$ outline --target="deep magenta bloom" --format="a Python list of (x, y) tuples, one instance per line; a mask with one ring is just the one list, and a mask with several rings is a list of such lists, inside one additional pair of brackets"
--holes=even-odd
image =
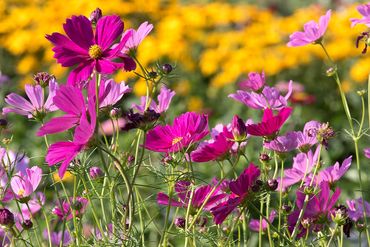
[(40, 167), (35, 166), (30, 169), (26, 167), (26, 173), (20, 172), (16, 173), (12, 178), (10, 184), (16, 198), (21, 200), (25, 198), (27, 198), (36, 190), (38, 186), (41, 181), (42, 175), (42, 171)]
[[(173, 91), (163, 86), (160, 91), (157, 98), (157, 102), (156, 103), (153, 99), (151, 102), (149, 109), (153, 110), (158, 113), (162, 113), (166, 111), (168, 109), (173, 97), (177, 94)], [(141, 97), (141, 101), (140, 105), (134, 104), (131, 106), (134, 108), (140, 113), (144, 113), (147, 99), (146, 96), (142, 96), (144, 97)]]
[(279, 90), (273, 87), (265, 86), (261, 93), (244, 91), (239, 89), (235, 94), (230, 94), (229, 97), (242, 103), (251, 108), (261, 110), (269, 108), (273, 110), (279, 110), (287, 106), (288, 100), (292, 93), (292, 80), (289, 83), (289, 90), (285, 96), (282, 96), (279, 91)]
[(287, 46), (292, 47), (303, 46), (309, 44), (314, 43), (320, 40), (324, 34), (328, 26), (331, 16), (331, 10), (328, 10), (325, 15), (320, 17), (319, 23), (316, 23), (316, 22), (312, 20), (308, 22), (304, 25), (304, 32), (296, 32), (290, 35), (290, 40), (287, 44)]
[[(158, 193), (157, 198), (157, 203), (161, 205), (168, 205), (169, 203), (174, 207), (180, 207), (187, 208), (191, 197), (191, 186), (190, 188), (191, 183), (188, 181), (180, 181), (175, 184), (175, 190), (177, 194), (178, 200), (174, 200), (173, 198), (170, 200), (169, 196), (161, 192)], [(213, 190), (213, 186), (209, 185), (205, 185), (196, 188), (193, 193), (192, 200), (190, 203), (193, 209), (196, 209), (201, 207), (205, 200), (211, 192)], [(224, 198), (228, 196), (222, 192), (220, 188), (216, 188), (205, 205), (203, 210), (209, 210), (212, 208)]]
[(74, 201), (73, 202), (73, 197), (68, 200), (73, 204), (71, 205), (67, 200), (63, 202), (62, 201), (62, 205), (56, 206), (52, 211), (52, 213), (56, 215), (59, 219), (64, 220), (69, 220), (73, 218), (73, 215), (72, 210), (74, 210), (76, 216), (79, 216), (84, 213), (85, 210), (88, 203), (88, 199), (81, 197), (76, 197)]
[(262, 70), (262, 73), (260, 74), (256, 72), (250, 72), (248, 75), (248, 79), (245, 80), (239, 83), (239, 87), (243, 90), (245, 90), (258, 91), (264, 87), (265, 83), (265, 74)]
[(240, 176), (235, 180), (229, 182), (229, 187), (231, 194), (227, 201), (219, 203), (218, 205), (211, 209), (211, 213), (213, 214), (214, 218), (214, 222), (217, 224), (221, 224), (225, 220), (228, 215), (247, 199), (252, 186), (256, 181), (260, 174), (260, 169), (252, 163), (246, 168)]
[[(366, 216), (369, 217), (370, 215), (370, 203), (366, 201), (363, 201), (362, 197), (354, 200), (348, 200), (346, 201), (348, 208), (348, 214), (349, 218), (356, 222), (357, 221), (360, 219), (363, 219), (364, 215), (364, 211), (366, 212)], [(365, 205), (365, 210), (364, 208)]]
[[(59, 33), (54, 33), (45, 37), (54, 44), (54, 56), (61, 65), (65, 67), (71, 67), (77, 65), (76, 69), (73, 69), (68, 78), (68, 85), (75, 85), (80, 82), (88, 79), (94, 70), (102, 74), (112, 74), (117, 70), (123, 68), (130, 70), (135, 68), (129, 66), (125, 66), (125, 64), (131, 65), (134, 61), (128, 62), (124, 60), (133, 60), (129, 58), (122, 59), (120, 54), (127, 41), (131, 36), (133, 32), (127, 32), (122, 38), (119, 44), (112, 48), (116, 39), (120, 37), (123, 33), (124, 25), (119, 16), (112, 15), (103, 17), (98, 20), (96, 24), (96, 29), (94, 33), (91, 22), (86, 16), (72, 16), (63, 26), (66, 36)], [(112, 61), (117, 59), (120, 61)]]
[(13, 93), (9, 94), (5, 99), (5, 102), (11, 106), (7, 107), (3, 107), (3, 114), (7, 114), (11, 112), (22, 115), (26, 116), (29, 118), (40, 118), (42, 119), (45, 114), (49, 112), (55, 111), (59, 108), (53, 103), (53, 98), (55, 95), (58, 88), (58, 84), (55, 80), (51, 80), (49, 84), (49, 93), (48, 97), (46, 101), (44, 101), (44, 95), (43, 88), (39, 85), (25, 85), (25, 92), (29, 99), (29, 101), (17, 94)]
[(181, 115), (175, 119), (173, 125), (157, 126), (153, 129), (148, 132), (147, 137), (145, 144), (145, 148), (157, 152), (163, 152), (167, 153), (172, 152), (177, 152), (199, 141), (209, 133), (208, 128), (208, 116), (203, 114), (199, 114), (192, 112), (188, 112)]
[(219, 132), (213, 139), (204, 142), (200, 144), (196, 150), (191, 153), (191, 157), (192, 161), (197, 162), (206, 162), (214, 160), (222, 160), (228, 154), (235, 143), (233, 140), (233, 134), (225, 126), (223, 130), (220, 134)]
[[(320, 190), (318, 194), (312, 195), (309, 200), (305, 211), (302, 219), (308, 219), (313, 223), (310, 225), (310, 229), (320, 229), (321, 226), (330, 223), (331, 218), (330, 214), (340, 196), (341, 191), (338, 187), (332, 195), (330, 195), (330, 187), (328, 182), (322, 182), (319, 187)], [(297, 221), (301, 210), (303, 206), (304, 202), (305, 195), (302, 191), (298, 190), (297, 192), (296, 209), (293, 213), (288, 216), (288, 228), (290, 232), (292, 232)], [(299, 228), (298, 238), (301, 237), (305, 234), (306, 231), (301, 224)]]
[[(258, 232), (260, 231), (260, 220), (258, 219), (251, 219), (249, 224), (249, 228), (253, 231)], [(272, 223), (274, 220), (277, 214), (275, 210), (272, 210), (268, 218), (270, 223)], [(262, 219), (262, 228), (261, 226), (262, 231), (264, 231), (266, 230), (268, 226), (268, 222), (264, 219)]]
[(361, 19), (355, 18), (351, 18), (350, 21), (352, 22), (351, 26), (353, 27), (358, 24), (364, 24), (369, 27), (370, 25), (370, 3), (368, 3), (361, 5), (357, 6), (357, 9), (359, 13), (363, 16)]
[(263, 146), (269, 149), (280, 153), (284, 153), (289, 152), (296, 149), (298, 145), (297, 138), (297, 133), (295, 132), (288, 132), (286, 135), (282, 136), (280, 136), (269, 142), (265, 142)]
[(292, 108), (286, 107), (279, 111), (278, 115), (274, 116), (272, 111), (273, 110), (269, 109), (264, 110), (262, 121), (261, 123), (247, 125), (247, 130), (248, 134), (256, 136), (266, 136), (266, 137), (274, 135), (278, 132), (287, 119), (290, 115), (292, 110)]
[(147, 21), (143, 23), (142, 23), (137, 30), (131, 29), (129, 29), (124, 33), (123, 38), (128, 32), (132, 32), (132, 34), (130, 38), (127, 41), (122, 52), (125, 53), (132, 49), (136, 49), (139, 45), (152, 30), (153, 29), (153, 25), (148, 23)]

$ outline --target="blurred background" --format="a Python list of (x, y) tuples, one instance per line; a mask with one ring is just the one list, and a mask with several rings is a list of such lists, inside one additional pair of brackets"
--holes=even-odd
[[(64, 83), (68, 70), (62, 67), (54, 61), (51, 45), (43, 36), (55, 32), (63, 32), (62, 25), (69, 16), (76, 15), (88, 15), (97, 7), (101, 8), (104, 14), (119, 14), (125, 22), (125, 28), (137, 28), (142, 22), (147, 21), (154, 24), (154, 29), (139, 47), (138, 58), (147, 68), (155, 68), (155, 64), (169, 63), (176, 67), (174, 73), (175, 77), (165, 82), (177, 94), (167, 115), (170, 122), (177, 114), (187, 111), (207, 112), (210, 116), (211, 127), (220, 122), (228, 123), (234, 114), (239, 114), (243, 119), (252, 118), (258, 121), (260, 113), (230, 99), (227, 95), (237, 90), (239, 82), (245, 78), (249, 72), (266, 72), (268, 85), (278, 85), (282, 91), (286, 90), (286, 82), (292, 80), (296, 83), (295, 90), (290, 103), (295, 109), (287, 130), (299, 129), (308, 121), (312, 119), (330, 123), (337, 132), (336, 139), (331, 142), (328, 151), (324, 153), (324, 161), (330, 166), (337, 160), (341, 161), (353, 153), (352, 143), (344, 130), (348, 127), (336, 85), (332, 78), (326, 77), (325, 72), (328, 68), (327, 59), (319, 46), (310, 45), (305, 47), (288, 48), (286, 44), (291, 33), (302, 29), (304, 23), (310, 20), (316, 20), (330, 8), (334, 11), (324, 41), (329, 53), (338, 66), (340, 76), (349, 101), (353, 116), (358, 119), (361, 109), (360, 98), (356, 92), (367, 87), (367, 78), (370, 71), (370, 54), (361, 55), (362, 47), (356, 48), (356, 39), (366, 27), (359, 25), (351, 29), (349, 18), (360, 17), (355, 8), (360, 2), (346, 1), (302, 1), (292, 0), (236, 1), (180, 1), (140, 0), (131, 1), (113, 0), (64, 0), (0, 0), (0, 107), (4, 106), (4, 96), (11, 91), (22, 93), (24, 84), (32, 82), (32, 75), (43, 70), (54, 74), (60, 83)], [(8, 132), (14, 136), (14, 149), (26, 152), (32, 157), (41, 157), (45, 152), (41, 138), (34, 138), (34, 133), (39, 126), (20, 116), (9, 115), (10, 127)], [(145, 91), (145, 82), (141, 80), (132, 72), (120, 72), (113, 77), (118, 81), (123, 80), (133, 88), (133, 93), (123, 103), (127, 110)], [(346, 193), (352, 197), (357, 187), (357, 177), (354, 164), (342, 182)], [(362, 164), (365, 182), (370, 180), (365, 174), (370, 170), (368, 161), (363, 159)], [(361, 143), (361, 148), (370, 145), (366, 136)]]

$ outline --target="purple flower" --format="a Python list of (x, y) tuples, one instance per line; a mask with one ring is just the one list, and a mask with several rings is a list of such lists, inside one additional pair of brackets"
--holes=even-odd
[(225, 126), (223, 130), (220, 134), (219, 132), (213, 139), (204, 142), (200, 144), (196, 150), (191, 153), (191, 157), (192, 161), (197, 162), (206, 162), (214, 160), (222, 160), (229, 153), (233, 146), (235, 142), (233, 140), (233, 136), (229, 130)]
[(370, 159), (370, 148), (366, 148), (363, 150), (364, 152), (365, 157)]
[[(188, 181), (180, 181), (175, 184), (175, 190), (177, 194), (178, 200), (170, 199), (169, 196), (161, 192), (158, 193), (157, 198), (157, 203), (161, 205), (169, 205), (169, 203), (174, 207), (181, 207), (185, 208), (188, 207), (191, 195), (191, 183)], [(205, 200), (211, 192), (213, 190), (213, 186), (209, 185), (206, 185), (195, 188), (194, 190), (191, 202), (190, 203), (193, 209), (196, 209), (201, 207)], [(209, 210), (215, 206), (221, 200), (227, 196), (218, 188), (216, 188), (205, 205), (203, 210)]]
[(308, 44), (317, 42), (321, 39), (325, 32), (328, 26), (329, 21), (331, 16), (331, 10), (328, 10), (325, 15), (320, 17), (319, 23), (316, 23), (316, 22), (312, 20), (308, 22), (304, 25), (304, 32), (296, 32), (290, 35), (290, 40), (287, 44), (287, 46), (292, 47), (303, 46)]
[(19, 214), (17, 215), (18, 219), (22, 220), (25, 219), (32, 219), (32, 215), (33, 215), (40, 211), (42, 206), (45, 204), (45, 195), (41, 192), (36, 192), (32, 197), (27, 203), (28, 204), (23, 204), (21, 205), (21, 209), (22, 215)]
[[(364, 215), (364, 210), (366, 213), (367, 217), (370, 217), (370, 203), (366, 202), (368, 201), (363, 201), (362, 197), (354, 200), (348, 200), (346, 201), (348, 208), (348, 214), (349, 218), (356, 222), (357, 221), (360, 219), (363, 219)], [(365, 205), (365, 210), (364, 209), (363, 205), (364, 207)]]
[[(344, 160), (341, 167), (337, 161), (334, 166), (330, 166), (319, 172), (315, 178), (315, 183), (319, 184), (323, 181), (327, 182), (330, 184), (332, 184), (339, 180), (347, 171), (350, 168), (352, 160), (352, 156), (350, 156)], [(307, 182), (311, 181), (310, 177)]]
[[(100, 86), (103, 90), (102, 95), (99, 93), (99, 108), (112, 106), (115, 104), (127, 93), (131, 92), (131, 90), (128, 85), (127, 86), (124, 82), (118, 83), (116, 83), (113, 79), (109, 79), (109, 80), (102, 82)], [(92, 82), (91, 85), (93, 84)]]
[(192, 112), (188, 112), (181, 115), (175, 119), (173, 125), (157, 126), (153, 129), (148, 132), (147, 137), (145, 144), (145, 148), (157, 152), (177, 152), (199, 141), (208, 134), (208, 116), (203, 114), (202, 115)]
[(97, 179), (103, 176), (104, 176), (104, 174), (102, 170), (98, 167), (94, 166), (95, 167), (91, 167), (89, 170), (89, 174), (92, 179)]
[(351, 18), (350, 21), (352, 22), (351, 26), (353, 27), (358, 24), (364, 24), (369, 27), (370, 25), (370, 3), (368, 3), (361, 5), (357, 6), (357, 9), (359, 13), (363, 16), (361, 19), (355, 18)]
[[(52, 232), (50, 233), (51, 237), (51, 242), (53, 246), (60, 246), (63, 240), (63, 246), (68, 246), (70, 245), (72, 241), (72, 237), (71, 236), (67, 230), (65, 230), (63, 234), (63, 231), (56, 232)], [(46, 228), (43, 232), (43, 238), (46, 240), (50, 239), (47, 231)]]
[(245, 80), (239, 83), (239, 87), (243, 90), (259, 91), (260, 89), (264, 87), (265, 83), (265, 72), (264, 74), (263, 70), (261, 74), (254, 72), (250, 72), (248, 75), (248, 79)]
[(280, 153), (284, 153), (289, 152), (296, 149), (298, 144), (297, 141), (297, 133), (295, 132), (288, 132), (286, 135), (277, 137), (277, 138), (269, 142), (265, 142), (263, 146), (269, 149)]
[(128, 29), (123, 35), (124, 37), (128, 32), (132, 32), (132, 34), (130, 38), (127, 41), (123, 49), (122, 48), (122, 53), (126, 53), (130, 50), (132, 49), (136, 49), (139, 45), (144, 39), (151, 31), (153, 29), (153, 25), (148, 23), (147, 21), (143, 23), (142, 23), (137, 30), (132, 29)]
[(68, 78), (68, 84), (72, 85), (88, 79), (94, 70), (103, 74), (112, 74), (117, 70), (123, 68), (127, 70), (135, 69), (131, 66), (133, 62), (131, 58), (122, 59), (121, 55), (121, 51), (132, 34), (132, 32), (128, 32), (123, 35), (121, 40), (118, 45), (112, 48), (113, 42), (123, 34), (124, 25), (119, 16), (111, 15), (113, 16), (105, 16), (99, 19), (96, 24), (96, 29), (94, 33), (91, 22), (86, 16), (72, 16), (63, 26), (66, 36), (59, 33), (54, 33), (45, 37), (54, 44), (54, 56), (61, 65), (65, 67), (70, 67), (78, 65), (70, 74)]
[(289, 89), (288, 93), (284, 96), (281, 95), (279, 91), (275, 88), (267, 86), (264, 87), (261, 93), (243, 91), (239, 90), (234, 94), (230, 94), (229, 97), (242, 103), (253, 109), (258, 109), (262, 110), (268, 108), (275, 110), (279, 110), (287, 106), (287, 102), (292, 92), (292, 80), (289, 84)]
[(26, 167), (26, 173), (20, 172), (19, 172), (12, 177), (11, 182), (11, 187), (14, 193), (15, 197), (21, 201), (24, 200), (28, 201), (29, 200), (29, 196), (36, 190), (38, 186), (41, 181), (42, 175), (42, 171), (40, 167), (35, 166), (30, 169)]
[[(170, 104), (173, 97), (176, 93), (175, 92), (168, 89), (164, 86), (165, 87), (162, 87), (159, 94), (157, 98), (157, 104), (153, 99), (151, 102), (149, 109), (153, 110), (158, 113), (162, 113), (166, 111), (169, 107), (169, 103)], [(147, 99), (146, 96), (142, 96), (144, 97), (141, 97), (141, 103), (140, 105), (134, 104), (131, 106), (134, 108), (140, 113), (144, 113)]]
[(84, 213), (85, 210), (88, 203), (88, 199), (81, 197), (76, 197), (74, 201), (72, 197), (69, 199), (72, 204), (72, 205), (67, 201), (63, 201), (61, 205), (55, 207), (52, 211), (52, 213), (62, 220), (69, 220), (73, 218), (73, 215), (72, 210), (74, 210), (76, 216), (79, 216)]
[[(260, 231), (260, 220), (258, 219), (251, 219), (249, 224), (249, 228), (253, 231), (258, 232)], [(272, 210), (269, 216), (269, 221), (271, 224), (274, 220), (277, 214), (275, 210)], [(264, 219), (262, 219), (262, 231), (264, 231), (266, 230), (268, 226), (268, 222)]]
[(287, 107), (282, 109), (281, 109), (278, 114), (279, 115), (274, 116), (272, 110), (268, 108), (269, 109), (265, 109), (263, 113), (262, 122), (257, 124), (251, 124), (247, 125), (247, 133), (251, 135), (269, 137), (275, 135), (280, 129), (285, 122), (291, 114), (292, 108)]
[(211, 209), (211, 213), (213, 214), (214, 218), (214, 222), (217, 224), (221, 224), (231, 212), (235, 209), (241, 204), (243, 203), (248, 196), (251, 188), (255, 183), (260, 174), (260, 169), (252, 163), (246, 168), (240, 176), (235, 180), (229, 182), (229, 187), (231, 194), (228, 199), (229, 200), (219, 203), (218, 205)]
[(25, 91), (29, 99), (29, 101), (17, 94), (13, 93), (9, 94), (5, 99), (5, 102), (11, 106), (3, 108), (3, 114), (7, 114), (11, 112), (22, 115), (26, 116), (29, 118), (37, 118), (42, 119), (45, 115), (45, 114), (49, 112), (55, 111), (59, 108), (53, 103), (53, 98), (55, 95), (58, 88), (58, 84), (55, 80), (51, 80), (49, 84), (49, 94), (45, 103), (44, 98), (44, 93), (43, 88), (39, 85), (25, 85)]
[[(334, 207), (340, 195), (341, 191), (338, 187), (330, 197), (330, 187), (328, 182), (322, 182), (319, 187), (320, 189), (319, 193), (314, 195), (310, 196), (307, 206), (302, 219), (309, 219), (311, 223), (310, 225), (310, 229), (320, 229), (322, 225), (330, 223), (330, 213)], [(291, 213), (288, 217), (288, 228), (290, 232), (292, 232), (297, 222), (299, 215), (304, 203), (305, 195), (301, 190), (298, 190), (296, 203), (297, 207), (295, 211)], [(297, 236), (298, 238), (303, 236), (307, 230), (300, 223), (299, 228), (299, 232)]]

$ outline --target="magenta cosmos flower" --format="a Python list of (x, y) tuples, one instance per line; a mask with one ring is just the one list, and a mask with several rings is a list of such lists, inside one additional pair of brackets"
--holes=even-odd
[(227, 201), (219, 203), (218, 205), (211, 209), (211, 213), (213, 214), (214, 218), (214, 222), (217, 224), (221, 224), (232, 211), (245, 202), (250, 192), (251, 188), (255, 183), (260, 174), (259, 168), (255, 166), (252, 162), (247, 169), (246, 168), (240, 176), (235, 180), (229, 182), (229, 187), (231, 194)]
[[(180, 181), (175, 184), (175, 190), (177, 194), (178, 200), (170, 199), (169, 196), (161, 192), (158, 193), (157, 198), (157, 203), (161, 205), (167, 205), (171, 204), (171, 206), (176, 207), (181, 207), (185, 208), (188, 207), (191, 195), (191, 183), (188, 181)], [(213, 190), (213, 186), (209, 185), (203, 185), (205, 186), (200, 186), (195, 189), (193, 193), (192, 199), (190, 203), (193, 209), (197, 209), (201, 207), (205, 200), (211, 192)], [(212, 208), (224, 198), (228, 195), (223, 193), (218, 187), (212, 193), (209, 199), (205, 205), (203, 210), (209, 210)]]
[[(135, 64), (131, 58), (122, 59), (121, 52), (133, 32), (126, 32), (118, 45), (112, 48), (116, 39), (122, 35), (124, 29), (124, 25), (119, 16), (112, 15), (103, 17), (98, 20), (96, 24), (96, 29), (94, 33), (91, 22), (86, 16), (72, 16), (63, 26), (66, 36), (59, 33), (54, 33), (45, 37), (54, 44), (54, 56), (61, 65), (65, 67), (78, 66), (69, 74), (68, 81), (68, 85), (74, 85), (89, 78), (94, 70), (103, 74), (111, 74), (117, 70), (123, 68), (127, 70), (135, 69), (130, 65)], [(126, 64), (131, 66), (125, 66)]]
[(239, 83), (239, 87), (244, 90), (253, 91), (258, 91), (264, 87), (265, 83), (265, 74), (262, 70), (262, 73), (260, 74), (256, 72), (250, 72), (248, 75), (248, 79), (245, 80)]
[(290, 40), (287, 44), (287, 46), (292, 47), (303, 46), (308, 44), (317, 42), (321, 39), (325, 32), (328, 26), (329, 21), (331, 16), (331, 10), (328, 10), (325, 15), (320, 17), (319, 23), (316, 23), (316, 22), (312, 20), (308, 22), (304, 25), (304, 32), (296, 32), (290, 35)]
[(44, 92), (43, 88), (39, 85), (25, 85), (25, 92), (29, 99), (29, 101), (17, 94), (13, 93), (9, 94), (5, 99), (5, 102), (11, 106), (3, 108), (3, 114), (7, 114), (11, 112), (21, 115), (27, 116), (28, 118), (32, 118), (43, 119), (46, 113), (58, 110), (58, 108), (53, 102), (53, 98), (55, 95), (58, 88), (58, 84), (55, 80), (51, 80), (49, 84), (49, 93), (48, 97), (46, 101), (44, 101)]
[(25, 200), (28, 201), (30, 195), (36, 190), (38, 186), (41, 181), (42, 176), (42, 172), (41, 168), (35, 166), (30, 169), (26, 167), (26, 173), (20, 172), (17, 173), (12, 177), (11, 182), (11, 187), (16, 198), (20, 200), (21, 201)]
[(89, 121), (84, 110), (82, 113), (80, 124), (76, 127), (73, 140), (72, 142), (58, 142), (51, 145), (48, 150), (47, 154), (45, 158), (46, 162), (51, 166), (56, 164), (62, 161), (59, 171), (59, 177), (62, 179), (71, 161), (82, 151), (87, 148), (90, 140), (94, 134), (96, 122), (95, 97), (90, 97), (88, 103)]
[(368, 3), (361, 5), (357, 6), (357, 9), (359, 13), (363, 16), (361, 19), (355, 18), (351, 18), (350, 21), (352, 22), (351, 26), (353, 27), (358, 24), (365, 24), (366, 26), (370, 26), (370, 3)]
[[(249, 228), (253, 231), (258, 232), (260, 231), (260, 227), (264, 232), (266, 230), (268, 226), (268, 222), (264, 219), (262, 219), (262, 225), (260, 225), (260, 220), (258, 219), (251, 219), (249, 224)], [(274, 220), (277, 214), (275, 210), (272, 210), (270, 214), (268, 219), (270, 224), (271, 223), (274, 221)]]
[[(332, 195), (330, 195), (330, 187), (328, 182), (322, 182), (319, 187), (320, 190), (318, 194), (312, 195), (309, 200), (305, 211), (302, 219), (311, 222), (310, 229), (321, 229), (322, 226), (326, 224), (330, 224), (331, 219), (330, 214), (336, 203), (339, 198), (341, 192), (339, 188), (336, 189)], [(304, 204), (305, 195), (302, 191), (298, 190), (296, 203), (297, 207), (295, 211), (291, 213), (288, 217), (288, 228), (291, 233), (296, 225), (300, 212)], [(300, 224), (298, 229), (299, 231), (297, 237), (301, 237), (305, 234), (307, 229)]]
[(288, 118), (291, 114), (292, 108), (286, 107), (279, 111), (278, 115), (274, 116), (272, 111), (273, 110), (269, 109), (264, 110), (262, 120), (262, 122), (257, 124), (253, 124), (247, 125), (247, 133), (251, 135), (258, 136), (270, 137), (276, 135), (277, 133)]
[[(153, 99), (151, 102), (149, 109), (153, 110), (158, 113), (162, 113), (166, 111), (168, 109), (173, 97), (177, 94), (173, 91), (163, 86), (160, 91), (157, 98), (157, 102), (156, 103)], [(141, 113), (144, 113), (147, 99), (146, 96), (142, 96), (144, 97), (141, 97), (141, 101), (140, 105), (134, 104), (131, 106)]]
[(130, 32), (132, 32), (132, 34), (130, 38), (127, 41), (122, 51), (122, 53), (126, 53), (130, 50), (132, 49), (136, 49), (142, 42), (148, 34), (152, 31), (153, 27), (153, 25), (149, 23), (147, 21), (143, 23), (142, 23), (137, 30), (131, 29), (129, 29), (126, 31), (125, 32), (122, 37), (123, 37)]
[(153, 129), (148, 132), (147, 137), (145, 144), (145, 148), (157, 152), (163, 152), (167, 153), (172, 152), (177, 152), (199, 141), (209, 133), (208, 128), (208, 116), (203, 114), (199, 114), (192, 112), (188, 112), (181, 115), (175, 119), (173, 125), (157, 126)]
[(73, 215), (72, 210), (75, 210), (75, 216), (79, 216), (84, 213), (85, 210), (88, 203), (88, 199), (81, 197), (76, 197), (74, 201), (72, 197), (68, 200), (74, 205), (76, 205), (72, 207), (68, 201), (66, 201), (62, 202), (62, 205), (56, 206), (52, 211), (52, 213), (62, 220), (69, 220), (73, 218)]

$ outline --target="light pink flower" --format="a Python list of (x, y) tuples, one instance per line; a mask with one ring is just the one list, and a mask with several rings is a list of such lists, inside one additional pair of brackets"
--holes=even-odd
[(132, 32), (132, 34), (130, 38), (127, 41), (122, 51), (122, 53), (126, 53), (131, 49), (136, 49), (139, 45), (144, 39), (151, 31), (153, 29), (153, 25), (148, 23), (147, 21), (143, 23), (142, 23), (137, 30), (131, 29), (126, 30), (122, 36), (123, 38), (128, 32)]
[(26, 173), (19, 172), (12, 177), (11, 182), (11, 187), (13, 191), (16, 198), (20, 200), (28, 198), (36, 190), (38, 186), (41, 181), (42, 175), (42, 171), (40, 167), (35, 166), (30, 169), (26, 167)]
[[(162, 113), (166, 111), (168, 109), (173, 97), (177, 94), (173, 91), (163, 86), (161, 89), (159, 94), (157, 98), (157, 102), (156, 103), (153, 99), (151, 102), (149, 109), (153, 110), (158, 113)], [(132, 104), (132, 108), (135, 108), (138, 112), (143, 113), (144, 113), (147, 98), (144, 95), (142, 98), (141, 96), (141, 101), (140, 105), (136, 104)]]
[(100, 85), (103, 89), (102, 96), (99, 97), (99, 106), (100, 108), (105, 107), (112, 106), (118, 102), (124, 95), (130, 92), (131, 92), (131, 88), (123, 82), (117, 83), (112, 79), (110, 79), (105, 81)]
[(355, 18), (351, 18), (350, 21), (352, 22), (351, 26), (353, 27), (358, 24), (364, 24), (369, 27), (370, 27), (370, 3), (368, 3), (361, 5), (357, 6), (357, 9), (359, 13), (363, 16), (361, 19)]
[(239, 83), (239, 87), (243, 90), (259, 91), (260, 89), (264, 87), (265, 83), (265, 72), (264, 74), (263, 70), (261, 74), (254, 72), (250, 72), (248, 75), (248, 79), (245, 80)]

